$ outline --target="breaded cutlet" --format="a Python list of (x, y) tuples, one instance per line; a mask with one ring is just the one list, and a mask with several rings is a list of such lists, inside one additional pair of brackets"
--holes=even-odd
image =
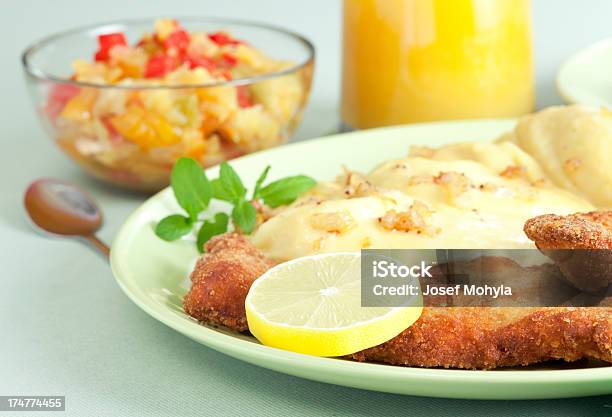
[[(594, 358), (612, 363), (612, 308), (598, 307), (565, 307), (537, 308), (515, 307), (425, 307), (421, 316), (413, 325), (394, 338), (378, 346), (350, 355), (349, 358), (359, 361), (369, 361), (408, 366), (474, 369), (490, 369), (507, 366), (528, 365), (548, 360), (574, 361), (583, 358)], [(225, 326), (240, 332), (248, 331), (244, 307), (244, 302), (251, 283), (276, 263), (261, 254), (245, 237), (235, 233), (228, 233), (211, 239), (206, 246), (206, 253), (199, 260), (191, 275), (192, 287), (184, 300), (184, 308), (187, 313), (201, 322)]]
[(550, 214), (538, 216), (529, 220), (525, 223), (524, 230), (526, 234), (544, 254), (556, 262), (567, 281), (576, 287), (587, 292), (596, 292), (609, 287), (612, 283), (612, 211), (595, 211), (586, 213), (577, 213), (564, 216)]

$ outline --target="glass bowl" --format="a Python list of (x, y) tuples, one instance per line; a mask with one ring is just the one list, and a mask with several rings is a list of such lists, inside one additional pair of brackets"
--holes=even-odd
[[(98, 35), (123, 32), (131, 46), (144, 34), (152, 32), (155, 19), (137, 20), (93, 25), (49, 36), (26, 49), (22, 56), (22, 63), (31, 97), (42, 125), (63, 151), (88, 173), (106, 182), (125, 188), (150, 192), (159, 190), (168, 184), (171, 169), (176, 159), (189, 155), (206, 167), (249, 153), (280, 144), (287, 140), (298, 124), (309, 95), (314, 65), (314, 47), (308, 40), (290, 31), (263, 24), (213, 18), (178, 18), (187, 32), (227, 32), (264, 53), (268, 57), (285, 62), (279, 69), (247, 77), (201, 83), (181, 82), (168, 84), (150, 82), (145, 85), (134, 83), (83, 82), (74, 80), (72, 65), (76, 59), (91, 61), (98, 46)], [(240, 100), (246, 96), (248, 100), (244, 106)]]

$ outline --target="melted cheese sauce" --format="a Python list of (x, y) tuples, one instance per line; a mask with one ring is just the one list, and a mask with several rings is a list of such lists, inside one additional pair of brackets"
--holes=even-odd
[[(281, 260), (285, 260), (320, 252), (353, 251), (365, 248), (518, 248), (533, 247), (533, 243), (524, 235), (523, 226), (526, 220), (537, 215), (549, 213), (563, 214), (593, 210), (594, 206), (581, 197), (555, 186), (537, 161), (513, 143), (505, 141), (498, 143), (468, 143), (452, 145), (437, 149), (415, 149), (408, 157), (383, 163), (364, 176), (346, 172), (334, 182), (323, 182), (290, 206), (283, 207), (259, 227), (251, 237), (252, 241), (265, 255)], [(388, 213), (414, 213), (414, 207), (425, 207), (415, 217), (424, 221), (425, 227), (387, 227), (381, 219)]]

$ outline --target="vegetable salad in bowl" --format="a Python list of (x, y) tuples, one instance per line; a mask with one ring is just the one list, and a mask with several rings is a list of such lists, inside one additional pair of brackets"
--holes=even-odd
[[(30, 47), (23, 55), (24, 68), (41, 118), (61, 148), (84, 169), (100, 179), (131, 189), (154, 191), (167, 185), (172, 167), (178, 158), (187, 155), (207, 167), (241, 155), (270, 147), (286, 141), (299, 121), (309, 93), (314, 60), (312, 44), (297, 35), (267, 26), (227, 21), (187, 19), (182, 24), (173, 19), (161, 19), (154, 22), (149, 33), (135, 35), (144, 22), (107, 25), (69, 32), (51, 37)], [(75, 56), (80, 49), (88, 50), (93, 59), (73, 58), (67, 76), (62, 76), (64, 56)], [(262, 51), (277, 48), (269, 55)], [(270, 56), (283, 56), (282, 60)]]

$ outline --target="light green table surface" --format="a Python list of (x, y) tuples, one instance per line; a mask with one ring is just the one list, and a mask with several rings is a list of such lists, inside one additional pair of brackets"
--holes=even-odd
[[(94, 416), (310, 415), (513, 416), (612, 416), (612, 398), (603, 397), (565, 400), (518, 402), (478, 402), (409, 397), (368, 392), (307, 381), (269, 371), (234, 360), (187, 339), (147, 316), (124, 296), (112, 278), (108, 265), (100, 257), (74, 242), (49, 240), (31, 233), (21, 208), (22, 192), (30, 181), (38, 177), (49, 176), (70, 180), (90, 190), (106, 212), (106, 223), (100, 235), (109, 242), (125, 217), (144, 200), (142, 196), (119, 192), (88, 179), (57, 150), (40, 128), (27, 98), (19, 64), (19, 52), (30, 42), (46, 34), (77, 25), (120, 18), (162, 15), (211, 15), (250, 18), (288, 26), (311, 37), (319, 51), (312, 101), (295, 139), (300, 140), (326, 133), (336, 127), (339, 72), (339, 1), (218, 1), (41, 1), (4, 1), (0, 15), (0, 232), (0, 395), (66, 395), (67, 411), (51, 415)], [(612, 34), (608, 17), (612, 12), (612, 2), (590, 0), (586, 2), (537, 0), (535, 8), (538, 97), (539, 106), (559, 102), (552, 83), (554, 70), (561, 60), (575, 49)], [(571, 18), (581, 12), (581, 21), (573, 26)]]

